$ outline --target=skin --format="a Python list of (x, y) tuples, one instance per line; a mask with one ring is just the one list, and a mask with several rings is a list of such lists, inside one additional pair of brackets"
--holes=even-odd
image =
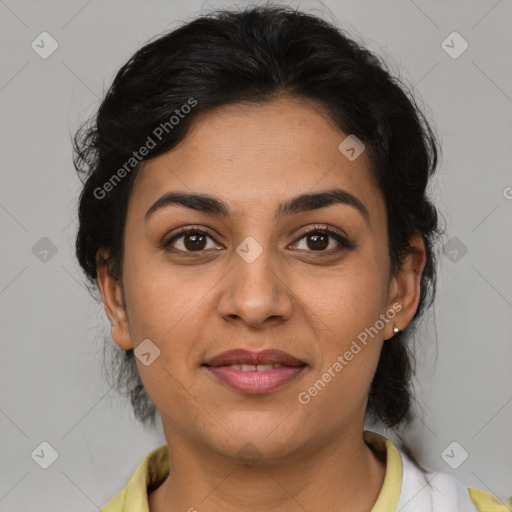
[[(143, 384), (161, 414), (171, 462), (171, 476), (149, 496), (150, 512), (196, 510), (221, 511), (371, 511), (380, 492), (385, 474), (385, 462), (362, 441), (368, 392), (383, 343), (393, 336), (393, 324), (404, 330), (417, 309), (420, 293), (419, 281), (425, 264), (425, 249), (420, 236), (412, 237), (413, 249), (395, 274), (390, 274), (385, 202), (372, 177), (365, 152), (352, 162), (337, 149), (346, 136), (314, 102), (284, 97), (266, 104), (235, 104), (198, 117), (189, 135), (178, 147), (145, 163), (138, 176), (128, 205), (122, 278), (116, 281), (109, 273), (108, 250), (98, 251), (98, 281), (115, 342), (124, 349), (134, 348), (147, 337), (162, 351), (148, 367), (136, 360)], [(307, 363), (306, 371), (282, 388), (262, 395), (248, 395), (229, 388), (200, 367), (207, 359), (232, 348), (280, 349)], [(368, 222), (355, 207), (339, 204), (293, 215), (276, 223), (273, 215), (280, 202), (298, 195), (339, 187), (358, 197), (369, 212)], [(306, 406), (298, 402), (298, 394), (309, 389), (365, 329), (398, 302), (403, 308)], [(230, 220), (172, 204), (158, 211), (145, 223), (144, 214), (159, 197), (170, 191), (205, 193), (226, 201), (234, 216)], [(357, 247), (347, 250), (328, 237), (329, 246), (319, 250), (303, 232), (328, 225), (346, 235)], [(184, 226), (203, 229), (211, 235), (200, 254), (183, 236), (166, 249), (160, 245)], [(234, 250), (249, 235), (264, 249), (256, 260), (249, 264)], [(258, 460), (245, 464), (238, 454), (248, 442), (255, 447)]]

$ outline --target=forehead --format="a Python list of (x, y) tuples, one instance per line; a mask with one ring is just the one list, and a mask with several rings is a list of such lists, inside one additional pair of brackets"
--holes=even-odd
[(187, 136), (178, 146), (166, 153), (144, 163), (138, 174), (133, 193), (133, 207), (147, 210), (156, 199), (165, 192), (177, 190), (187, 193), (206, 193), (220, 198), (231, 205), (234, 215), (242, 214), (246, 209), (272, 207), (286, 198), (309, 192), (331, 188), (341, 188), (360, 198), (369, 209), (383, 207), (382, 199), (370, 171), (368, 155), (364, 152), (354, 160), (349, 160), (338, 147), (348, 137), (330, 119), (321, 105), (316, 102), (290, 98), (284, 98), (263, 104), (232, 104), (201, 115), (195, 119)]

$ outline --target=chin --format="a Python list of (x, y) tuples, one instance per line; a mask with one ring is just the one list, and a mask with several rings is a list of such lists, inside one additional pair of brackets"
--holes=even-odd
[(282, 415), (272, 421), (262, 422), (258, 425), (251, 424), (250, 418), (243, 422), (234, 424), (229, 422), (222, 423), (225, 429), (217, 430), (217, 435), (222, 435), (223, 439), (214, 439), (210, 438), (206, 440), (213, 450), (226, 457), (239, 460), (243, 463), (249, 465), (256, 465), (266, 462), (270, 463), (291, 455), (301, 447), (301, 439), (290, 432), (277, 431), (276, 427), (283, 419)]

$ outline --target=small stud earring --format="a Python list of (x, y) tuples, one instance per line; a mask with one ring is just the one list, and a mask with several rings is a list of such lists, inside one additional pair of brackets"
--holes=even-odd
[(402, 331), (395, 325), (393, 329), (394, 334), (396, 335), (401, 333)]

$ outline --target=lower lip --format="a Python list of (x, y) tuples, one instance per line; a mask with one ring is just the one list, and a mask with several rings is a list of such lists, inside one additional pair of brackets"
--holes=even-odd
[(284, 366), (267, 371), (241, 371), (228, 366), (213, 367), (205, 366), (206, 369), (217, 378), (232, 388), (238, 391), (250, 394), (261, 394), (272, 391), (285, 385), (297, 377), (305, 368), (305, 366), (295, 367)]

